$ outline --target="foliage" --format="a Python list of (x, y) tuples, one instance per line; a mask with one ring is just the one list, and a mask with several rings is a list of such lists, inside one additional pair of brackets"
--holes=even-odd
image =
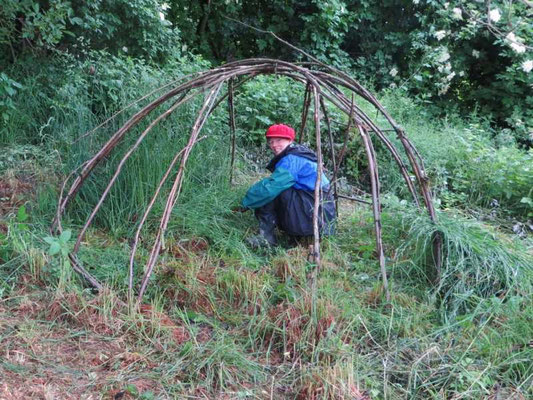
[[(468, 114), (475, 110), (489, 117), (497, 126), (510, 129), (523, 146), (530, 146), (533, 115), (531, 90), (533, 61), (531, 55), (533, 37), (528, 20), (533, 12), (526, 2), (509, 2), (501, 0), (488, 2), (441, 1), (427, 0), (389, 0), (378, 2), (346, 0), (336, 0), (305, 2), (299, 0), (283, 1), (256, 1), (250, 2), (199, 2), (189, 5), (171, 1), (168, 18), (184, 31), (183, 39), (189, 47), (212, 59), (223, 61), (237, 58), (262, 56), (294, 59), (301, 56), (288, 47), (280, 45), (271, 35), (258, 32), (236, 21), (275, 33), (282, 38), (334, 66), (353, 71), (363, 80), (373, 82), (377, 88), (401, 87), (428, 104), (436, 104), (440, 107), (460, 107), (462, 114)], [(441, 113), (442, 108), (435, 108), (433, 112)]]
[(0, 113), (4, 124), (8, 124), (10, 117), (12, 111), (16, 108), (13, 99), (18, 90), (24, 88), (21, 84), (11, 79), (3, 72), (0, 75)]
[(303, 105), (304, 89), (303, 85), (286, 77), (260, 76), (247, 83), (238, 90), (235, 102), (236, 125), (241, 133), (241, 139), (245, 142), (259, 144), (264, 142), (264, 135), (267, 127), (276, 123), (285, 123), (297, 128), (301, 123), (301, 113)]
[(242, 2), (238, 1), (216, 2), (195, 2), (188, 4), (178, 1), (169, 1), (170, 9), (168, 18), (182, 30), (182, 38), (190, 48), (200, 52), (209, 58), (221, 61), (238, 58), (264, 56), (269, 57), (292, 58), (296, 55), (291, 49), (282, 46), (272, 37), (253, 30), (248, 27), (233, 20), (237, 20), (254, 27), (273, 32), (292, 43), (306, 47), (315, 55), (333, 62), (336, 66), (340, 66), (350, 62), (340, 47), (352, 17), (348, 14), (345, 2), (338, 0), (321, 1), (283, 0), (265, 1), (261, 0)]
[(172, 26), (165, 18), (165, 10), (155, 0), (137, 0), (133, 1), (117, 0), (99, 0), (88, 3), (83, 1), (44, 0), (5, 0), (0, 11), (0, 52), (11, 56), (11, 62), (15, 62), (24, 51), (43, 52), (59, 49), (77, 53), (84, 48), (105, 50), (115, 55), (120, 53), (148, 59), (160, 60), (176, 54), (178, 50), (179, 31)]
[[(476, 135), (471, 132), (477, 128), (473, 125), (470, 129), (466, 129), (463, 135), (459, 140), (445, 166), (447, 177), (447, 189), (452, 193), (466, 196), (466, 202), (487, 207), (499, 208), (504, 211), (518, 213), (530, 218), (533, 214), (533, 210), (530, 200), (533, 195), (533, 176), (532, 172), (533, 160), (533, 149), (526, 152), (519, 151), (513, 146), (502, 146), (497, 148), (481, 135)], [(465, 162), (465, 159), (472, 160), (472, 164)], [(453, 197), (448, 199), (454, 204)]]
[[(466, 120), (459, 115), (450, 112), (443, 120), (435, 120), (431, 118), (432, 112), (427, 106), (411, 99), (399, 89), (382, 92), (381, 100), (388, 110), (406, 130), (423, 157), (437, 201), (444, 207), (459, 207), (465, 209), (480, 207), (487, 209), (494, 214), (509, 214), (527, 218), (532, 211), (526, 199), (531, 197), (531, 189), (533, 185), (531, 170), (532, 166), (532, 157), (531, 150), (519, 149), (509, 129), (493, 129), (485, 118), (472, 114)], [(395, 164), (384, 149), (378, 148), (380, 165), (385, 185), (385, 189), (406, 196)], [(390, 137), (397, 145), (401, 146), (394, 137)], [(355, 156), (358, 147), (351, 151)]]

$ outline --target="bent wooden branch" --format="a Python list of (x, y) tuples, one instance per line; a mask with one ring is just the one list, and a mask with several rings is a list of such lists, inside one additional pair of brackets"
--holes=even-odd
[[(185, 166), (193, 148), (198, 141), (199, 134), (206, 121), (223, 99), (228, 98), (228, 107), (231, 147), (231, 181), (235, 160), (235, 89), (256, 76), (274, 74), (292, 79), (305, 87), (298, 141), (302, 141), (310, 105), (314, 102), (315, 143), (318, 162), (318, 171), (314, 194), (315, 208), (313, 213), (314, 253), (318, 266), (321, 262), (320, 247), (319, 216), (321, 199), (320, 184), (323, 162), (323, 156), (320, 124), (322, 111), (326, 121), (333, 169), (333, 185), (336, 198), (341, 197), (337, 192), (337, 180), (342, 162), (345, 157), (350, 133), (358, 132), (364, 146), (370, 172), (376, 246), (386, 297), (390, 299), (382, 240), (380, 192), (380, 184), (376, 154), (372, 140), (381, 142), (395, 161), (415, 204), (420, 207), (425, 207), (431, 219), (435, 222), (436, 216), (428, 178), (420, 155), (403, 130), (392, 118), (374, 96), (354, 79), (345, 73), (322, 63), (310, 56), (311, 63), (294, 63), (278, 60), (256, 58), (231, 62), (212, 70), (196, 73), (171, 83), (172, 88), (142, 108), (114, 133), (96, 153), (68, 175), (61, 189), (52, 229), (61, 232), (63, 228), (61, 220), (68, 206), (98, 165), (119, 149), (124, 138), (157, 109), (164, 108), (135, 139), (133, 144), (124, 153), (80, 231), (70, 258), (74, 269), (92, 286), (100, 290), (102, 286), (81, 263), (77, 255), (83, 243), (83, 238), (123, 169), (127, 167), (127, 161), (138, 148), (154, 127), (172, 114), (184, 104), (201, 95), (205, 97), (192, 127), (187, 145), (176, 153), (159, 183), (136, 229), (129, 259), (129, 273), (128, 292), (131, 299), (134, 295), (134, 261), (139, 245), (143, 227), (165, 184), (179, 162), (178, 170), (166, 199), (164, 208), (137, 293), (137, 302), (141, 301), (162, 247), (165, 231), (179, 197), (185, 173)], [(324, 101), (346, 115), (347, 123), (340, 153), (336, 155), (330, 120)], [(387, 126), (380, 126), (355, 101), (356, 97), (371, 104), (386, 121)], [(437, 234), (433, 239), (436, 268), (440, 269), (442, 239)], [(219, 97), (220, 88), (227, 83), (229, 89)], [(397, 142), (387, 136), (390, 131), (396, 132)]]

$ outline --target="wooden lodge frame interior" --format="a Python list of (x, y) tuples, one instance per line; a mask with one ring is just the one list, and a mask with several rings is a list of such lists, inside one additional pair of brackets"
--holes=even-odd
[[(315, 186), (313, 223), (314, 231), (313, 252), (318, 271), (320, 264), (320, 244), (318, 220), (320, 178), (323, 167), (323, 148), (327, 148), (333, 167), (332, 187), (337, 200), (337, 179), (340, 166), (343, 160), (350, 135), (359, 135), (364, 146), (369, 168), (376, 247), (386, 297), (390, 300), (382, 239), (380, 192), (380, 182), (376, 154), (372, 140), (380, 140), (394, 160), (417, 207), (426, 209), (431, 220), (435, 221), (436, 216), (428, 180), (422, 158), (403, 130), (393, 119), (373, 95), (348, 74), (320, 62), (293, 63), (270, 59), (248, 59), (229, 63), (216, 68), (187, 75), (159, 89), (168, 91), (135, 114), (111, 136), (95, 155), (76, 168), (66, 179), (60, 193), (57, 211), (51, 230), (56, 233), (63, 230), (61, 220), (69, 204), (97, 166), (102, 163), (132, 129), (143, 120), (153, 118), (122, 157), (107, 185), (79, 232), (74, 246), (69, 255), (72, 267), (96, 289), (102, 289), (102, 284), (84, 268), (77, 256), (86, 232), (124, 167), (126, 161), (159, 122), (170, 115), (185, 103), (198, 96), (203, 96), (203, 101), (190, 132), (187, 144), (176, 152), (138, 223), (129, 260), (129, 294), (131, 299), (134, 295), (140, 303), (162, 247), (163, 239), (172, 211), (178, 200), (182, 186), (185, 166), (195, 145), (201, 139), (200, 134), (207, 119), (216, 107), (227, 99), (228, 106), (231, 147), (231, 175), (234, 170), (236, 138), (234, 91), (253, 78), (262, 75), (275, 75), (289, 77), (305, 86), (305, 92), (298, 141), (301, 142), (310, 110), (313, 114), (318, 164), (318, 178)], [(139, 246), (141, 231), (165, 183), (172, 176), (173, 181), (165, 205), (139, 288), (134, 288), (134, 259)], [(336, 155), (325, 99), (348, 117), (341, 150)], [(389, 128), (379, 127), (354, 101), (354, 97), (358, 97), (372, 104), (376, 110), (388, 122)], [(433, 239), (433, 255), (438, 273), (440, 269), (441, 239), (437, 234)], [(386, 136), (385, 131), (395, 132), (401, 146), (397, 146)], [(323, 146), (322, 135), (322, 125), (327, 132), (328, 146)], [(156, 110), (160, 110), (158, 116), (152, 117)], [(138, 100), (147, 98), (151, 93)]]

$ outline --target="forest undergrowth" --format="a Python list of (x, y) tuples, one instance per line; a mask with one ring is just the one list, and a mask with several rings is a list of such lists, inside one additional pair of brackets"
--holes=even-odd
[[(233, 214), (226, 206), (235, 202), (253, 176), (238, 176), (242, 184), (238, 191), (200, 190), (179, 208), (149, 292), (139, 310), (132, 311), (124, 303), (128, 242), (115, 232), (99, 227), (88, 232), (82, 259), (107, 286), (105, 290), (96, 294), (83, 286), (60, 255), (51, 256), (45, 239), (48, 221), (38, 214), (38, 202), (55, 193), (46, 187), (57, 182), (35, 172), (36, 176), (12, 174), (13, 207), (3, 220), (2, 228), (9, 240), (2, 248), (1, 316), (2, 378), (0, 393), (4, 398), (223, 398), (375, 399), (386, 398), (503, 398), (526, 399), (532, 392), (533, 319), (531, 257), (523, 244), (490, 226), (443, 210), (437, 226), (392, 196), (384, 205), (384, 229), (392, 296), (390, 304), (385, 301), (375, 255), (371, 212), (367, 207), (341, 202), (337, 237), (322, 241), (323, 265), (314, 297), (308, 277), (315, 266), (306, 261), (308, 249), (301, 246), (257, 254), (243, 245), (243, 238), (253, 230), (253, 216)], [(427, 239), (434, 228), (445, 232), (448, 253), (439, 286), (432, 283)], [(28, 187), (21, 187), (20, 176), (28, 176)]]
[[(112, 154), (69, 208), (61, 237), (50, 236), (48, 230), (55, 211), (60, 183), (71, 169), (92, 154), (128, 117), (120, 115), (106, 127), (80, 138), (100, 121), (95, 115), (106, 115), (161, 84), (164, 74), (155, 76), (142, 65), (116, 65), (117, 69), (138, 86), (111, 91), (94, 83), (89, 88), (76, 72), (53, 93), (40, 92), (42, 76), (36, 75), (20, 99), (12, 127), (3, 131), (0, 161), (0, 398), (265, 399), (522, 399), (533, 397), (533, 244), (531, 236), (531, 153), (516, 148), (504, 132), (496, 132), (479, 116), (459, 117), (453, 114), (440, 121), (400, 91), (381, 92), (381, 100), (422, 152), (434, 190), (439, 219), (435, 225), (409, 202), (392, 163), (377, 146), (383, 183), (383, 232), (392, 300), (386, 302), (375, 252), (371, 209), (364, 204), (340, 201), (337, 234), (322, 241), (322, 265), (314, 292), (309, 279), (315, 268), (304, 245), (257, 252), (247, 247), (244, 239), (256, 231), (253, 213), (233, 213), (248, 186), (264, 174), (260, 165), (266, 149), (260, 143), (262, 126), (283, 118), (297, 125), (302, 89), (283, 79), (261, 77), (245, 85), (236, 98), (239, 150), (233, 186), (228, 182), (229, 156), (226, 109), (217, 109), (203, 129), (211, 135), (195, 147), (179, 202), (174, 210), (158, 265), (138, 310), (127, 306), (127, 262), (136, 223), (175, 148), (182, 146), (196, 110), (193, 103), (162, 123), (132, 157), (83, 241), (80, 260), (106, 287), (96, 294), (72, 271), (67, 255), (76, 234), (119, 160)], [(366, 166), (356, 138), (349, 141), (342, 190), (367, 189)], [(158, 203), (147, 225), (136, 261), (136, 276), (141, 274), (163, 205)], [(429, 240), (435, 231), (442, 235), (444, 248), (440, 278), (437, 282)], [(333, 132), (340, 142), (344, 117), (330, 113), (340, 127)], [(103, 112), (93, 108), (115, 103)], [(111, 93), (120, 97), (103, 101)]]

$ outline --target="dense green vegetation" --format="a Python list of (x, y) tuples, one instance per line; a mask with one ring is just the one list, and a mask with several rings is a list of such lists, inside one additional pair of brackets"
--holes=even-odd
[[(211, 1), (158, 3), (152, 0), (116, 1), (6, 0), (0, 8), (0, 353), (0, 398), (99, 398), (356, 399), (527, 398), (533, 395), (533, 245), (532, 53), (531, 9), (527, 2), (351, 1)], [(261, 56), (294, 60), (301, 57), (288, 47), (227, 17), (270, 31), (364, 81), (403, 128), (422, 154), (435, 196), (438, 218), (436, 225), (412, 206), (393, 161), (376, 142), (382, 180), (384, 241), (392, 298), (386, 303), (375, 254), (371, 209), (364, 205), (341, 201), (338, 234), (322, 243), (323, 264), (314, 293), (307, 278), (315, 267), (303, 246), (255, 253), (244, 242), (255, 229), (254, 215), (232, 213), (248, 186), (262, 174), (267, 155), (262, 139), (265, 127), (280, 120), (299, 128), (304, 87), (283, 77), (259, 76), (240, 87), (235, 98), (238, 148), (234, 186), (228, 180), (230, 159), (227, 109), (221, 106), (211, 115), (203, 131), (209, 135), (193, 150), (183, 191), (171, 218), (165, 247), (140, 311), (126, 305), (128, 255), (137, 222), (175, 150), (183, 146), (199, 106), (193, 101), (159, 124), (129, 161), (84, 241), (80, 260), (107, 288), (94, 294), (72, 270), (67, 255), (73, 239), (119, 160), (112, 153), (67, 211), (64, 234), (55, 238), (48, 231), (63, 178), (91, 155), (136, 111), (161, 92), (156, 90), (192, 72), (210, 68), (229, 59)], [(350, 138), (343, 174), (343, 190), (369, 191), (367, 160), (356, 135)], [(138, 276), (145, 262), (164, 203), (158, 202), (145, 230), (137, 263)], [(441, 279), (436, 283), (431, 254), (433, 232), (441, 233), (444, 246)], [(342, 143), (347, 118), (330, 106), (335, 142)], [(123, 146), (130, 144), (144, 125), (127, 137)], [(122, 109), (119, 115), (96, 130), (92, 129)]]

